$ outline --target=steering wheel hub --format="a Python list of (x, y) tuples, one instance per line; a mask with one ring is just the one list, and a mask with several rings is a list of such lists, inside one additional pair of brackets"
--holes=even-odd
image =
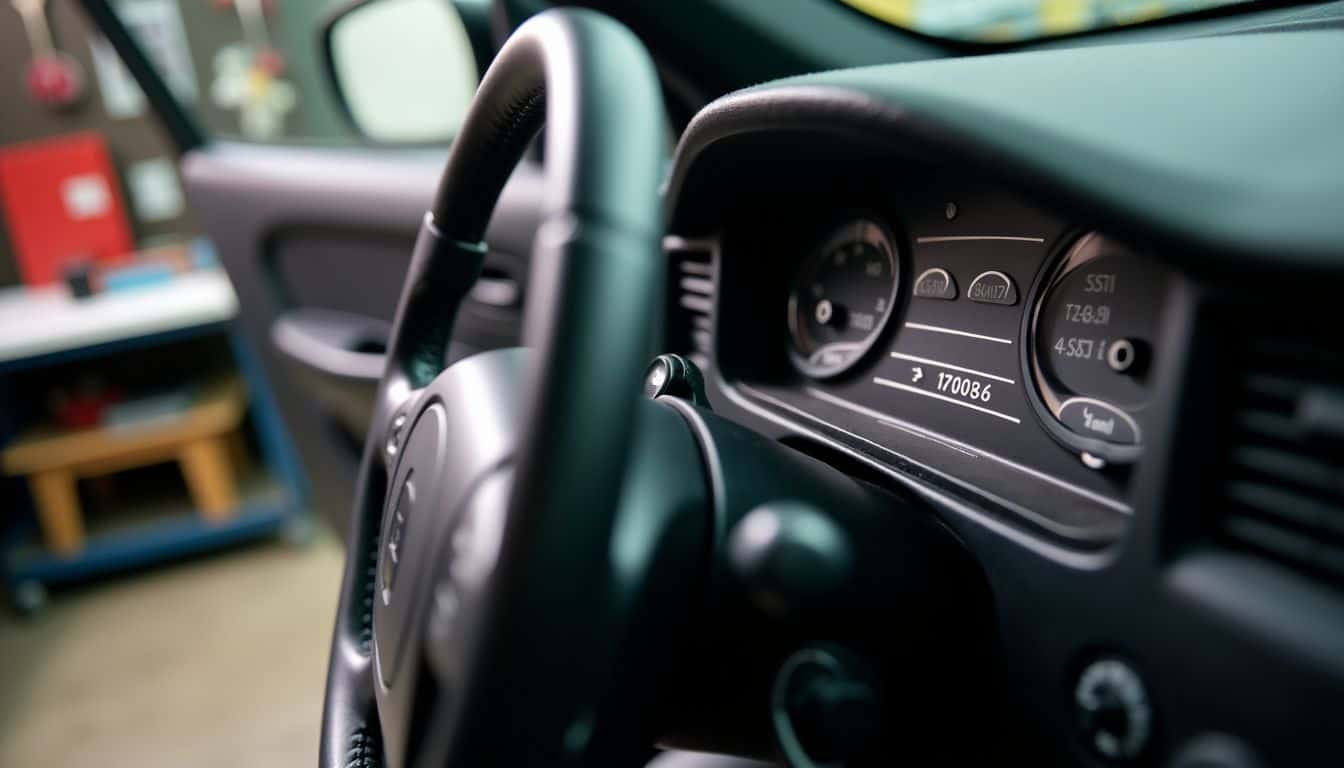
[[(507, 465), (516, 447), (522, 381), (528, 352), (510, 348), (476, 355), (444, 371), (406, 407), (408, 427), (390, 468), (375, 577), (372, 622), (372, 655), (377, 677), (376, 696), (381, 710), (409, 712), (424, 656), (415, 652), (425, 641), (426, 630), (442, 641), (452, 640), (461, 616), (484, 607), (479, 595), (492, 568), (506, 511), (497, 494), (481, 494), (488, 478), (507, 475)], [(386, 732), (389, 743), (400, 735)]]

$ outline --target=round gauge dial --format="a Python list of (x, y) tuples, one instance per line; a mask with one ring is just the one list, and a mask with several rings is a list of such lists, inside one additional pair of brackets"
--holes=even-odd
[(788, 308), (788, 320), (792, 343), (791, 356), (797, 368), (807, 375), (820, 378), (837, 375), (851, 368), (875, 343), (892, 313), (899, 281), (899, 264), (895, 242), (885, 227), (869, 219), (858, 219), (837, 228), (806, 259), (790, 293)]
[(1041, 402), (1053, 423), (1055, 434), (1072, 446), (1111, 460), (1134, 458), (1143, 438), (1134, 415), (1149, 401), (1151, 382), (1149, 370), (1160, 326), (1167, 285), (1167, 273), (1160, 265), (1095, 233), (1077, 241), (1052, 274), (1037, 303), (1032, 318), (1031, 367)]

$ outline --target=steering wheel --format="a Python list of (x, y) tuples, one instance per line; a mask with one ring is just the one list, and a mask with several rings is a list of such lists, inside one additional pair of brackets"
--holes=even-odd
[[(658, 81), (648, 55), (628, 29), (591, 11), (551, 10), (529, 19), (504, 45), (484, 78), (450, 154), (433, 208), (424, 218), (398, 308), (361, 468), (330, 660), (320, 753), (322, 768), (482, 765), (639, 765), (657, 743), (781, 758), (803, 768), (821, 763), (891, 764), (876, 724), (890, 721), (912, 730), (900, 743), (903, 755), (948, 754), (962, 682), (976, 683), (989, 613), (980, 574), (947, 530), (890, 494), (714, 415), (695, 394), (694, 365), (665, 355), (647, 369), (664, 294), (659, 189), (664, 149)], [(443, 367), (454, 316), (483, 263), (483, 236), (501, 188), (545, 120), (545, 213), (535, 241), (521, 348), (485, 352)], [(896, 608), (904, 624), (871, 620)], [(883, 687), (903, 692), (883, 703)]]
[[(407, 765), (481, 762), (524, 766), (609, 756), (632, 735), (629, 716), (617, 717), (625, 734), (607, 740), (603, 718), (613, 706), (613, 653), (637, 585), (612, 583), (609, 560), (614, 524), (661, 294), (659, 183), (665, 151), (659, 84), (647, 53), (629, 30), (593, 12), (543, 12), (517, 29), (489, 68), (451, 150), (433, 208), (424, 218), (394, 322), (372, 427), (363, 455), (328, 674), (320, 759), (321, 766)], [(546, 176), (544, 220), (537, 233), (524, 325), (527, 348), (484, 353), (443, 370), (456, 309), (476, 278), (487, 248), (482, 240), (500, 191), (544, 119)]]

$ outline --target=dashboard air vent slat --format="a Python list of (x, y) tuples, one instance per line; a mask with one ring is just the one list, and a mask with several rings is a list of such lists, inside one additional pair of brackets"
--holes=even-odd
[(1233, 482), (1228, 486), (1227, 495), (1234, 505), (1242, 510), (1311, 532), (1316, 530), (1344, 540), (1344, 516), (1338, 508), (1309, 496), (1283, 489), (1272, 484), (1244, 482)]
[(1230, 516), (1225, 523), (1225, 534), (1236, 542), (1280, 559), (1337, 579), (1344, 578), (1344, 548), (1315, 540), (1311, 536), (1293, 533), (1279, 527), (1253, 519), (1239, 516)]
[(1232, 461), (1236, 467), (1248, 473), (1268, 476), (1280, 482), (1287, 483), (1325, 494), (1339, 493), (1340, 488), (1335, 469), (1325, 462), (1284, 449), (1258, 446), (1244, 446), (1233, 450)]
[(1344, 580), (1344, 436), (1331, 421), (1332, 409), (1344, 408), (1344, 362), (1330, 350), (1340, 348), (1338, 339), (1292, 339), (1263, 335), (1249, 339), (1234, 398), (1229, 440), (1220, 487), (1221, 498), (1214, 522), (1214, 534), (1224, 545), (1251, 551), (1328, 578)]
[(667, 341), (668, 351), (686, 355), (694, 362), (703, 368), (709, 364), (712, 340), (711, 333), (715, 292), (713, 255), (715, 246), (712, 241), (694, 241), (669, 235), (663, 242), (670, 269), (669, 284), (674, 292), (669, 308)]

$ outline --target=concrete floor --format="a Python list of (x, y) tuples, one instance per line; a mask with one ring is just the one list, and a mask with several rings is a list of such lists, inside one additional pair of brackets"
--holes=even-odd
[(0, 765), (9, 768), (84, 766), (155, 768), (159, 767), (314, 766), (330, 633), (344, 554), (333, 538), (320, 536), (311, 546), (298, 549), (276, 544), (263, 544), (55, 594), (44, 612), (23, 621), (0, 609)]

